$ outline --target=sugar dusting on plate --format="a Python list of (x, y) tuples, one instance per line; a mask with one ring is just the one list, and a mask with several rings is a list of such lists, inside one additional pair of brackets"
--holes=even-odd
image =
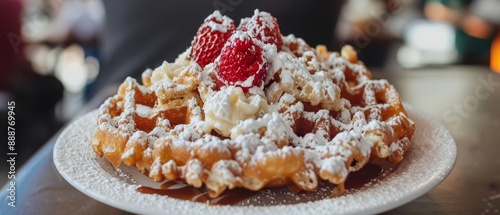
[[(124, 210), (135, 213), (158, 214), (163, 213), (186, 214), (328, 214), (349, 214), (376, 213), (388, 210), (406, 203), (422, 195), (432, 189), (446, 177), (452, 169), (456, 159), (456, 146), (451, 135), (444, 126), (432, 119), (424, 113), (410, 106), (404, 105), (407, 111), (418, 127), (411, 148), (397, 170), (377, 183), (370, 184), (358, 190), (339, 197), (319, 200), (309, 199), (303, 195), (299, 194), (290, 199), (282, 199), (282, 191), (269, 189), (262, 191), (263, 195), (259, 195), (242, 203), (243, 206), (211, 206), (207, 204), (171, 198), (166, 196), (144, 194), (137, 192), (137, 187), (141, 185), (160, 186), (136, 170), (123, 165), (119, 169), (115, 169), (108, 163), (97, 157), (90, 146), (96, 127), (97, 112), (94, 111), (76, 120), (62, 132), (54, 148), (54, 162), (61, 175), (73, 186), (87, 195), (99, 201)], [(325, 187), (320, 187), (316, 192), (332, 192)]]

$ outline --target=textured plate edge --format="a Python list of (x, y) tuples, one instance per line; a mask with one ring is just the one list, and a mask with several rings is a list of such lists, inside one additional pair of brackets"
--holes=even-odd
[[(354, 214), (377, 213), (383, 212), (403, 205), (423, 195), (442, 183), (452, 171), (457, 159), (457, 148), (453, 137), (447, 128), (443, 125), (422, 111), (405, 103), (405, 107), (410, 115), (418, 115), (418, 117), (431, 122), (436, 126), (440, 127), (450, 138), (450, 145), (453, 149), (453, 159), (446, 159), (448, 167), (445, 171), (438, 174), (434, 174), (432, 178), (429, 178), (425, 184), (417, 189), (412, 190), (402, 197), (382, 204), (363, 208), (353, 211), (348, 211), (342, 214)], [(62, 137), (68, 133), (75, 124), (84, 119), (96, 115), (96, 111), (92, 111), (73, 121), (61, 134), (58, 138), (54, 147), (53, 156), (53, 160), (57, 170), (66, 181), (81, 192), (90, 197), (110, 206), (118, 208), (135, 213), (158, 213), (167, 211), (160, 211), (150, 208), (144, 208), (139, 205), (125, 204), (124, 203), (99, 194), (73, 180), (60, 165), (64, 165), (58, 159), (58, 147), (61, 143)], [(217, 208), (223, 209), (224, 212), (239, 213), (264, 213), (262, 212), (273, 213), (280, 212), (284, 207), (288, 207), (291, 205), (278, 205), (280, 206), (258, 207), (243, 207), (245, 209), (241, 210), (242, 207), (226, 206), (218, 207), (198, 207), (208, 209), (206, 212), (198, 211), (199, 213), (218, 212)], [(311, 203), (303, 203), (294, 205), (303, 209), (314, 209), (317, 202)], [(301, 213), (305, 210), (299, 210), (295, 212)]]
[(367, 210), (355, 214), (376, 214), (384, 212), (399, 207), (408, 203), (424, 195), (432, 190), (441, 184), (450, 175), (453, 170), (458, 158), (458, 150), (455, 139), (447, 127), (426, 113), (415, 107), (406, 103), (404, 103), (405, 110), (409, 113), (410, 120), (414, 115), (418, 115), (422, 118), (424, 118), (442, 129), (450, 138), (450, 142), (449, 146), (453, 148), (453, 159), (447, 160), (448, 168), (445, 169), (444, 172), (440, 172), (441, 175), (435, 174), (434, 177), (430, 178), (427, 183), (423, 185), (420, 189), (414, 189), (409, 192), (403, 197), (396, 202), (391, 205), (385, 205), (379, 208), (374, 209), (369, 211)]

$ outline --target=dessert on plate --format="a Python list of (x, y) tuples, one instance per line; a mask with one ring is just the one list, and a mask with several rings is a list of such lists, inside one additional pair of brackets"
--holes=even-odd
[(371, 159), (385, 159), (396, 164), (401, 161), (405, 152), (410, 146), (415, 129), (413, 121), (408, 118), (397, 90), (385, 80), (373, 80), (371, 74), (359, 59), (353, 47), (346, 45), (338, 52), (328, 51), (325, 46), (310, 47), (304, 40), (293, 35), (282, 36), (276, 19), (268, 13), (256, 10), (252, 17), (242, 19), (238, 26), (234, 21), (216, 11), (204, 20), (192, 42), (191, 46), (172, 63), (165, 62), (154, 70), (148, 69), (142, 73), (142, 84), (130, 77), (122, 83), (116, 95), (107, 99), (99, 108), (97, 122), (98, 126), (92, 144), (93, 150), (117, 168), (121, 163), (132, 166), (156, 181), (171, 180), (180, 180), (194, 187), (205, 186), (211, 197), (217, 197), (226, 190), (240, 187), (251, 190), (259, 190), (267, 187), (290, 186), (313, 192), (318, 186), (319, 181), (326, 181), (338, 185), (336, 192), (344, 193), (344, 184), (348, 175), (363, 168)]

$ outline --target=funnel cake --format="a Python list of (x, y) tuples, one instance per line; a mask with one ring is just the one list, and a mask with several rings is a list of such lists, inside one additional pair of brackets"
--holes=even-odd
[[(351, 46), (344, 46), (340, 52), (330, 52), (323, 46), (311, 47), (303, 40), (292, 35), (282, 36), (275, 18), (267, 13), (256, 10), (253, 16), (245, 19), (237, 29), (232, 20), (216, 11), (205, 20), (191, 46), (172, 63), (165, 62), (154, 70), (146, 70), (142, 76), (142, 85), (132, 78), (127, 78), (120, 86), (117, 94), (105, 101), (99, 108), (98, 125), (92, 146), (98, 156), (103, 156), (116, 168), (122, 163), (135, 167), (155, 181), (172, 180), (181, 180), (194, 187), (206, 186), (210, 197), (217, 197), (227, 189), (240, 187), (252, 190), (259, 190), (267, 187), (292, 186), (309, 191), (316, 190), (319, 181), (325, 180), (337, 185), (336, 194), (344, 193), (343, 185), (349, 173), (359, 170), (372, 159), (382, 158), (394, 163), (401, 162), (404, 153), (410, 146), (415, 127), (413, 121), (408, 118), (396, 89), (385, 80), (374, 80)], [(230, 37), (215, 37), (225, 39), (224, 46), (208, 50), (212, 57), (207, 60), (203, 55), (205, 47), (199, 37), (230, 33)], [(239, 64), (248, 62), (247, 55), (257, 60), (249, 66)], [(238, 73), (237, 67), (245, 67), (245, 72)], [(197, 63), (198, 59), (202, 59), (204, 64)], [(279, 34), (279, 40), (271, 39)]]

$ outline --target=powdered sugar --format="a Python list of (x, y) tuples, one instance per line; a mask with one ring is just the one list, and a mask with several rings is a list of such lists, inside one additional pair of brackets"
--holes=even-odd
[(235, 83), (243, 87), (251, 87), (253, 86), (253, 82), (255, 78), (255, 75), (253, 75), (249, 77), (244, 81), (240, 84), (241, 83)]
[[(391, 209), (414, 199), (425, 193), (437, 185), (446, 177), (453, 167), (456, 157), (456, 146), (451, 135), (446, 128), (425, 114), (409, 106), (404, 106), (419, 128), (414, 137), (412, 152), (401, 162), (400, 166), (395, 172), (376, 184), (361, 189), (336, 198), (327, 198), (332, 189), (320, 186), (316, 192), (305, 192), (297, 194), (290, 193), (287, 188), (281, 189), (264, 190), (254, 197), (242, 203), (238, 206), (219, 206), (215, 207), (205, 204), (181, 200), (163, 196), (143, 194), (136, 191), (138, 185), (159, 187), (160, 183), (155, 183), (134, 168), (123, 165), (118, 169), (114, 169), (106, 160), (96, 157), (90, 146), (95, 129), (95, 120), (97, 116), (97, 112), (90, 113), (72, 123), (62, 133), (58, 139), (54, 148), (54, 163), (61, 175), (73, 186), (94, 199), (129, 212), (143, 214), (223, 214), (327, 214), (331, 213), (340, 214), (355, 214), (378, 213)], [(218, 178), (232, 177), (228, 171)], [(234, 166), (235, 163), (221, 164), (221, 166)], [(315, 156), (306, 152), (305, 157)], [(231, 168), (216, 168), (222, 170)]]
[[(346, 59), (338, 54), (312, 48), (299, 38), (287, 36), (280, 52), (275, 43), (265, 43), (254, 38), (258, 36), (249, 34), (257, 28), (275, 28), (275, 21), (269, 14), (256, 11), (246, 32), (235, 31), (214, 63), (208, 63), (203, 69), (195, 62), (181, 56), (173, 63), (164, 62), (161, 67), (144, 72), (144, 87), (128, 77), (113, 100), (106, 102), (100, 112), (98, 132), (119, 132), (127, 142), (126, 151), (117, 151), (128, 165), (134, 165), (155, 180), (180, 179), (197, 188), (205, 184), (210, 190), (212, 196), (219, 196), (229, 185), (255, 190), (261, 189), (276, 179), (290, 180), (301, 189), (314, 190), (320, 180), (327, 180), (335, 184), (343, 184), (350, 172), (358, 170), (374, 157), (399, 162), (410, 143), (415, 124), (404, 114), (399, 96), (393, 87), (384, 80), (371, 80), (371, 74), (360, 62)], [(250, 52), (258, 50), (259, 65), (251, 64), (251, 72), (234, 73), (244, 67), (230, 55), (224, 49), (241, 51), (242, 46)], [(214, 165), (222, 161), (235, 161), (243, 171), (238, 171), (229, 164)], [(263, 73), (252, 74), (253, 69), (265, 70), (267, 77), (263, 82)], [(115, 111), (112, 118), (109, 109), (114, 106), (124, 107)], [(216, 12), (209, 19), (222, 19), (220, 13)], [(141, 130), (150, 130), (154, 128), (150, 133), (135, 134)], [(116, 147), (103, 140), (103, 147)], [(260, 32), (263, 40), (270, 36)], [(150, 102), (143, 102), (144, 98), (151, 98)], [(134, 141), (142, 141), (139, 148)], [(251, 87), (247, 92), (241, 87)], [(134, 121), (137, 116), (144, 119)], [(148, 135), (146, 141), (141, 135)], [(147, 146), (144, 153), (139, 152)], [(100, 140), (96, 137), (98, 146)], [(175, 160), (175, 165), (169, 161)], [(115, 166), (120, 163), (112, 162)]]
[(222, 16), (222, 14), (218, 11), (216, 9), (216, 11), (205, 19), (205, 21), (211, 29), (213, 31), (218, 31), (224, 33), (226, 33), (228, 29), (232, 28), (231, 27), (232, 20), (230, 19), (226, 16)]
[(317, 105), (320, 103), (330, 103), (337, 111), (338, 109), (340, 98), (340, 90), (338, 86), (329, 79), (324, 71), (319, 71), (312, 74), (310, 68), (305, 65), (307, 61), (307, 57), (295, 57), (290, 53), (284, 52), (280, 52), (272, 62), (270, 70), (271, 70), (270, 75), (280, 71), (280, 83), (284, 91), (292, 94), (301, 101), (309, 101), (313, 105)]
[(139, 116), (149, 118), (153, 113), (153, 109), (150, 107), (144, 105), (138, 104), (136, 106), (136, 111)]
[(122, 159), (125, 159), (133, 156), (136, 152), (135, 153), (135, 148), (130, 148), (129, 150), (125, 151), (122, 155)]
[(272, 15), (266, 12), (260, 11), (256, 9), (252, 17), (244, 18), (240, 21), (240, 25), (238, 28), (243, 31), (249, 32), (251, 36), (256, 38), (261, 41), (267, 44), (271, 44), (275, 46), (280, 46), (276, 48), (280, 51), (282, 43), (282, 38), (277, 21)]

